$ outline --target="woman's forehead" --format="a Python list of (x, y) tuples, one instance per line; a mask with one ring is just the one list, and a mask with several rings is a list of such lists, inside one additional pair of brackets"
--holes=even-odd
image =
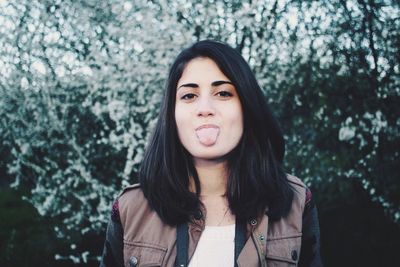
[(198, 57), (191, 60), (186, 64), (184, 68), (181, 76), (178, 81), (177, 88), (179, 88), (181, 84), (185, 83), (194, 82), (203, 82), (207, 81), (212, 82), (219, 80), (227, 81), (231, 82), (229, 78), (224, 74), (215, 61), (209, 58), (205, 57)]

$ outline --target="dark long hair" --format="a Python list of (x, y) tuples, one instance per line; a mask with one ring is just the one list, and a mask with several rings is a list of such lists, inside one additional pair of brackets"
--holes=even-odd
[[(244, 129), (242, 138), (237, 146), (227, 157), (229, 174), (227, 188), (227, 198), (231, 210), (238, 220), (248, 220), (256, 218), (267, 210), (271, 221), (277, 220), (287, 215), (290, 209), (293, 197), (293, 190), (288, 182), (286, 175), (282, 167), (285, 149), (283, 136), (276, 119), (271, 111), (251, 69), (238, 51), (223, 43), (207, 40), (197, 42), (180, 53), (171, 67), (161, 108), (155, 129), (145, 153), (139, 174), (139, 179), (145, 196), (148, 200), (150, 205), (166, 224), (176, 225), (189, 220), (197, 212), (201, 205), (199, 198), (200, 190), (199, 179), (190, 154), (182, 145), (178, 137), (175, 116), (176, 86), (187, 63), (191, 60), (198, 57), (206, 57), (212, 59), (235, 86), (242, 106), (244, 122)], [(197, 193), (189, 192), (189, 176), (194, 178)]]

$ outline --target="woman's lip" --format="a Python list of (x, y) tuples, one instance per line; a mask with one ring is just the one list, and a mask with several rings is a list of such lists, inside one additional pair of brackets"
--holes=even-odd
[(219, 129), (220, 128), (216, 125), (212, 124), (206, 124), (202, 125), (198, 127), (195, 129), (196, 131), (201, 129), (208, 128), (215, 128)]

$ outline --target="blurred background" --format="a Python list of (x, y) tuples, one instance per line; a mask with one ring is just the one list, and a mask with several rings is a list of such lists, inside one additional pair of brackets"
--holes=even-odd
[(323, 1), (267, 0), (259, 1), (179, 0), (175, 1), (157, 0), (148, 1), (94, 0), (0, 0), (0, 266), (97, 266), (103, 245), (106, 223), (110, 215), (112, 201), (125, 186), (136, 182), (136, 172), (157, 114), (169, 66), (179, 51), (196, 41), (207, 38), (223, 41), (237, 48), (251, 65), (265, 94), (281, 123), (286, 139), (286, 170), (302, 179), (312, 189), (319, 211), (323, 259), (326, 266), (400, 266), (400, 110), (400, 2), (393, 0), (327, 0)]

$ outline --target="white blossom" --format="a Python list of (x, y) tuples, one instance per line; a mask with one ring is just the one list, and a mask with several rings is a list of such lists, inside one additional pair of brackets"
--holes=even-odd
[(33, 70), (40, 74), (45, 75), (47, 73), (45, 65), (40, 60), (36, 60), (32, 63), (31, 68), (32, 66)]
[(340, 141), (348, 141), (354, 137), (355, 135), (355, 127), (345, 126), (344, 126), (340, 128), (338, 137)]

